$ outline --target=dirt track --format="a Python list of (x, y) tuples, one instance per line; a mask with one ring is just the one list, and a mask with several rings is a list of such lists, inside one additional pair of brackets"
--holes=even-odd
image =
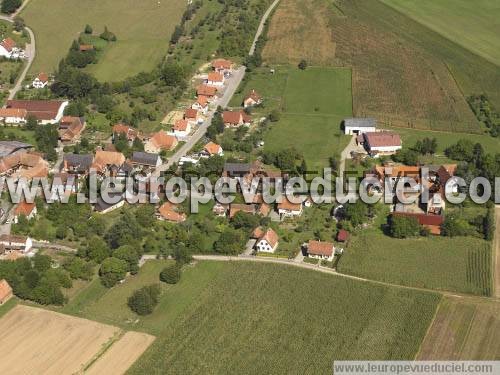
[(128, 368), (132, 365), (149, 346), (154, 341), (155, 337), (143, 333), (135, 332), (127, 332), (120, 340), (112, 345), (84, 374), (98, 374), (115, 375), (124, 374)]
[(0, 319), (0, 374), (17, 374), (71, 374), (81, 371), (83, 366), (90, 361), (113, 336), (119, 332), (118, 328), (83, 319), (57, 313), (41, 309), (18, 305)]

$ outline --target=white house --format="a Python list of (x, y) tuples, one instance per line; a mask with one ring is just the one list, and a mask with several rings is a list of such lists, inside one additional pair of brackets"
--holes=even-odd
[(36, 89), (42, 89), (46, 87), (48, 85), (49, 79), (47, 74), (42, 72), (34, 79), (32, 83), (32, 87)]
[(256, 239), (255, 249), (259, 252), (274, 253), (278, 246), (279, 238), (276, 232), (270, 228), (264, 231), (260, 226), (253, 231), (252, 237)]
[(184, 116), (184, 120), (186, 120), (192, 125), (198, 125), (203, 123), (203, 118), (199, 112), (195, 109), (190, 108), (186, 110)]
[(209, 72), (208, 75), (206, 82), (207, 86), (221, 87), (224, 85), (225, 79), (224, 75), (218, 72)]
[(19, 56), (20, 50), (17, 46), (16, 42), (13, 39), (9, 38), (4, 38), (0, 44), (0, 56), (8, 58), (8, 59), (13, 58), (18, 58)]
[(318, 241), (310, 240), (307, 247), (307, 254), (309, 258), (319, 259), (324, 260), (332, 261), (334, 257), (335, 253), (335, 248), (333, 243), (322, 241)]
[(246, 97), (244, 98), (243, 103), (244, 108), (246, 108), (261, 104), (262, 102), (262, 96), (252, 89)]
[(13, 222), (17, 224), (21, 216), (25, 216), (27, 220), (30, 220), (36, 217), (37, 213), (37, 209), (35, 204), (33, 203), (28, 203), (24, 201), (22, 202), (18, 203), (13, 212)]
[(399, 134), (391, 132), (384, 132), (371, 132), (363, 133), (362, 136), (364, 140), (363, 144), (365, 148), (370, 155), (389, 155), (393, 154), (402, 149), (402, 142)]
[(15, 125), (22, 124), (26, 122), (27, 115), (27, 111), (25, 109), (9, 108), (0, 108), (0, 120), (6, 123), (6, 124)]
[(33, 246), (33, 240), (29, 237), (20, 236), (16, 235), (2, 234), (0, 237), (0, 245), (2, 245), (6, 251), (11, 251), (15, 250), (20, 251), (23, 253), (27, 253), (31, 250)]
[(224, 155), (223, 150), (221, 146), (213, 142), (208, 142), (204, 147), (203, 151), (201, 152), (203, 156), (210, 157), (216, 155), (222, 156)]
[(7, 100), (6, 109), (21, 109), (26, 111), (28, 116), (32, 115), (37, 119), (39, 123), (43, 125), (48, 124), (54, 124), (60, 122), (64, 114), (65, 109), (69, 103), (68, 101), (52, 100)]
[(301, 216), (303, 211), (303, 207), (301, 203), (293, 203), (288, 200), (289, 199), (285, 199), (280, 203), (278, 205), (278, 212), (281, 218), (286, 218), (297, 217)]
[(346, 135), (361, 134), (368, 132), (376, 132), (376, 120), (372, 118), (348, 118), (343, 120), (344, 128), (344, 132)]
[(192, 104), (191, 108), (200, 112), (205, 115), (207, 114), (209, 107), (209, 102), (207, 97), (205, 96), (199, 95), (196, 102)]
[(176, 121), (172, 128), (172, 130), (169, 134), (174, 136), (180, 139), (186, 138), (190, 133), (191, 131), (191, 125), (188, 120), (181, 119)]

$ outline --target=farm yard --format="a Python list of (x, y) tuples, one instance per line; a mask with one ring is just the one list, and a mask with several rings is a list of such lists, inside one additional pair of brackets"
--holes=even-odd
[(434, 320), (423, 342), (420, 350), (416, 358), (420, 360), (497, 360), (500, 356), (500, 337), (498, 333), (500, 329), (500, 303), (496, 301), (489, 301), (465, 298), (444, 297), (439, 306)]
[[(179, 23), (182, 13), (186, 6), (185, 2), (169, 0), (158, 2), (139, 2), (132, 0), (122, 0), (100, 1), (94, 0), (83, 2), (76, 0), (32, 0), (21, 13), (26, 22), (33, 30), (37, 38), (37, 55), (31, 70), (33, 74), (43, 71), (51, 72), (56, 69), (61, 58), (65, 56), (72, 42), (88, 23), (94, 28), (94, 33), (101, 33), (106, 26), (116, 34), (118, 41), (108, 47), (97, 65), (91, 67), (91, 71), (100, 81), (118, 81), (143, 71), (150, 71), (158, 64), (166, 53), (168, 48), (168, 41), (175, 26)], [(68, 15), (71, 15), (71, 22), (68, 22)]]
[(500, 65), (500, 39), (498, 31), (498, 18), (500, 14), (500, 9), (495, 1), (487, 0), (477, 0), (472, 2), (468, 0), (421, 0), (417, 2), (406, 0), (382, 0), (382, 1), (454, 42), (495, 64)]
[(491, 267), (491, 242), (473, 237), (444, 237), (432, 236), (413, 239), (395, 239), (384, 234), (382, 227), (386, 220), (385, 215), (380, 215), (371, 227), (360, 230), (354, 235), (338, 266), (338, 272), (396, 284), (488, 296), (491, 295), (492, 282)]
[[(30, 373), (35, 369), (41, 373), (76, 373), (88, 367), (98, 355), (110, 345), (116, 345), (118, 340), (119, 348), (129, 349), (126, 351), (112, 351), (103, 358), (103, 363), (116, 363), (121, 361), (129, 355), (137, 355), (137, 348), (129, 343), (130, 339), (127, 335), (127, 345), (120, 344), (120, 331), (118, 328), (41, 309), (21, 305), (17, 305), (0, 319), (0, 329), (2, 333), (0, 340), (2, 351), (0, 365), (0, 373), (10, 373), (14, 367), (19, 373)], [(145, 343), (143, 338), (144, 334), (135, 334), (132, 338), (133, 343)], [(144, 344), (143, 349), (148, 346)]]
[[(301, 269), (292, 269), (282, 265), (220, 262), (214, 278), (207, 282), (172, 324), (131, 368), (130, 373), (139, 374), (154, 372), (193, 373), (209, 371), (215, 373), (254, 373), (273, 372), (294, 374), (329, 372), (333, 359), (373, 359), (377, 358), (398, 359), (413, 359), (433, 315), (440, 297), (432, 293), (424, 293), (372, 285)], [(189, 288), (187, 284), (174, 286), (171, 290)], [(205, 261), (196, 265), (193, 270), (205, 265)]]

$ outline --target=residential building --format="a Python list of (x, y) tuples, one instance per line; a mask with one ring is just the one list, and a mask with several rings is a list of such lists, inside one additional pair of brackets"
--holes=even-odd
[(157, 154), (144, 152), (134, 151), (130, 160), (132, 165), (144, 168), (156, 168), (162, 164), (162, 158)]
[(2, 246), (5, 252), (18, 251), (24, 254), (28, 253), (33, 247), (33, 242), (31, 238), (25, 236), (5, 234), (0, 235), (0, 246)]
[(187, 137), (191, 132), (191, 124), (188, 120), (184, 119), (180, 120), (177, 120), (172, 127), (172, 131), (169, 134), (182, 139)]
[(37, 209), (35, 204), (33, 203), (28, 203), (24, 201), (23, 201), (19, 203), (18, 203), (14, 209), (13, 212), (12, 221), (17, 224), (19, 220), (20, 217), (22, 216), (26, 217), (27, 220), (30, 220), (36, 218), (37, 213)]
[(160, 206), (158, 210), (158, 219), (160, 220), (173, 222), (177, 223), (182, 222), (186, 220), (186, 215), (183, 213), (179, 213), (175, 205), (169, 202), (166, 202)]
[(30, 144), (28, 144), (23, 142), (15, 141), (0, 141), (0, 158), (11, 155), (15, 153), (22, 152), (27, 152), (27, 151), (32, 149), (34, 147)]
[(37, 177), (47, 177), (48, 173), (48, 162), (42, 158), (40, 154), (36, 153), (20, 151), (1, 158), (0, 159), (0, 176), (6, 176), (14, 178), (22, 178), (31, 179)]
[(344, 128), (344, 133), (348, 135), (359, 134), (370, 132), (376, 132), (376, 120), (372, 118), (348, 118), (343, 120)]
[(243, 101), (243, 107), (246, 108), (261, 104), (262, 102), (262, 96), (252, 89), (245, 97)]
[(174, 150), (178, 143), (178, 141), (176, 137), (169, 135), (163, 130), (156, 133), (145, 143), (144, 147), (146, 152), (155, 153), (159, 153), (164, 150), (166, 151), (170, 151)]
[(61, 172), (65, 172), (73, 174), (82, 175), (86, 175), (88, 174), (93, 163), (94, 158), (92, 154), (65, 154), (63, 157), (63, 162), (61, 165)]
[(395, 216), (412, 217), (417, 219), (420, 225), (428, 230), (430, 234), (437, 235), (441, 235), (441, 227), (444, 222), (444, 217), (441, 215), (435, 215), (422, 213), (400, 212), (393, 212), (392, 215)]
[(223, 150), (221, 146), (213, 142), (208, 142), (204, 147), (202, 154), (204, 156), (210, 157), (215, 155), (222, 156), (224, 155)]
[(5, 279), (1, 279), (3, 280), (0, 280), (0, 305), (2, 305), (6, 303), (13, 295), (13, 290)]
[(98, 199), (95, 205), (94, 203), (94, 210), (101, 214), (106, 214), (111, 212), (120, 208), (124, 205), (126, 201), (123, 193), (110, 193), (109, 196), (110, 199), (106, 202), (101, 195)]
[(38, 74), (38, 75), (33, 81), (32, 83), (32, 87), (36, 89), (42, 89), (46, 87), (47, 86), (49, 82), (49, 78), (47, 74), (42, 72)]
[(230, 206), (229, 214), (229, 218), (232, 219), (237, 213), (241, 211), (244, 212), (254, 215), (256, 213), (256, 209), (255, 205), (251, 204), (239, 204), (231, 203)]
[(303, 206), (302, 203), (294, 203), (290, 202), (286, 197), (282, 200), (282, 202), (278, 204), (277, 208), (281, 219), (288, 218), (298, 217), (302, 215), (303, 210)]
[(85, 128), (85, 122), (84, 118), (79, 117), (67, 116), (63, 116), (60, 122), (58, 131), (59, 135), (59, 139), (65, 144), (71, 144), (75, 143), (79, 141), (82, 133)]
[(197, 87), (197, 96), (202, 96), (206, 97), (209, 101), (213, 100), (217, 95), (218, 92), (217, 87), (205, 85), (206, 84), (202, 84)]
[(232, 61), (225, 59), (217, 59), (212, 61), (212, 69), (216, 72), (223, 73), (221, 74), (230, 73), (232, 70), (234, 65)]
[(124, 165), (125, 161), (125, 156), (120, 152), (97, 150), (95, 154), (94, 160), (92, 164), (92, 168), (96, 170), (99, 174), (108, 175), (114, 177), (118, 177), (119, 172), (120, 168)]
[(206, 84), (209, 86), (222, 87), (224, 86), (224, 82), (225, 80), (224, 75), (218, 72), (210, 72), (207, 77)]
[(320, 241), (310, 240), (307, 246), (307, 256), (310, 258), (332, 261), (334, 257), (335, 253), (335, 248), (333, 243), (324, 241)]
[(16, 125), (23, 124), (26, 122), (28, 113), (25, 109), (13, 108), (0, 108), (0, 121), (2, 121), (6, 124), (11, 125)]
[(24, 120), (25, 121), (27, 117), (32, 116), (36, 118), (40, 124), (54, 124), (59, 122), (63, 116), (64, 110), (69, 103), (68, 101), (52, 100), (7, 100), (6, 108), (26, 110), (26, 116)]
[(251, 121), (251, 117), (248, 115), (243, 111), (224, 111), (222, 115), (223, 121), (225, 126), (228, 127), (238, 127), (244, 125), (250, 125)]
[(252, 237), (256, 239), (255, 248), (258, 252), (274, 253), (278, 246), (279, 242), (279, 237), (277, 233), (273, 229), (269, 228), (270, 229), (265, 230), (261, 227), (257, 227), (252, 234)]
[(192, 125), (202, 124), (203, 122), (203, 118), (197, 110), (190, 108), (185, 111), (184, 118), (186, 120)]
[(191, 108), (196, 110), (205, 115), (207, 114), (209, 107), (209, 100), (206, 96), (200, 95), (199, 95), (196, 102), (192, 104)]
[(130, 126), (120, 123), (113, 125), (112, 131), (113, 135), (112, 134), (113, 141), (115, 141), (118, 135), (125, 135), (126, 139), (128, 140), (131, 145), (138, 136), (139, 138), (139, 132), (134, 128)]
[(9, 59), (14, 58), (18, 58), (19, 56), (20, 49), (18, 48), (16, 42), (11, 38), (10, 37), (3, 39), (0, 43), (0, 56)]

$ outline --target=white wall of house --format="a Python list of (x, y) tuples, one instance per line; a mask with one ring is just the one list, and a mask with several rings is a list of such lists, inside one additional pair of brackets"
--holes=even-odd
[(402, 149), (402, 146), (386, 146), (384, 147), (369, 147), (369, 151), (371, 152), (375, 152), (379, 153), (386, 154), (396, 153), (397, 151)]
[(302, 206), (300, 210), (296, 210), (280, 209), (278, 211), (279, 215), (283, 217), (296, 217), (301, 216), (302, 212)]
[(345, 126), (345, 128), (344, 130), (346, 135), (361, 134), (369, 132), (376, 132), (376, 127), (357, 127)]
[(48, 84), (48, 82), (43, 82), (37, 77), (32, 83), (33, 88), (37, 89), (41, 89), (45, 88)]
[(255, 247), (257, 251), (261, 252), (274, 253), (277, 247), (278, 247), (278, 242), (273, 248), (265, 239), (261, 239), (256, 243)]
[(23, 117), (2, 117), (0, 120), (4, 121), (7, 124), (16, 125), (21, 124), (26, 122), (26, 119)]

